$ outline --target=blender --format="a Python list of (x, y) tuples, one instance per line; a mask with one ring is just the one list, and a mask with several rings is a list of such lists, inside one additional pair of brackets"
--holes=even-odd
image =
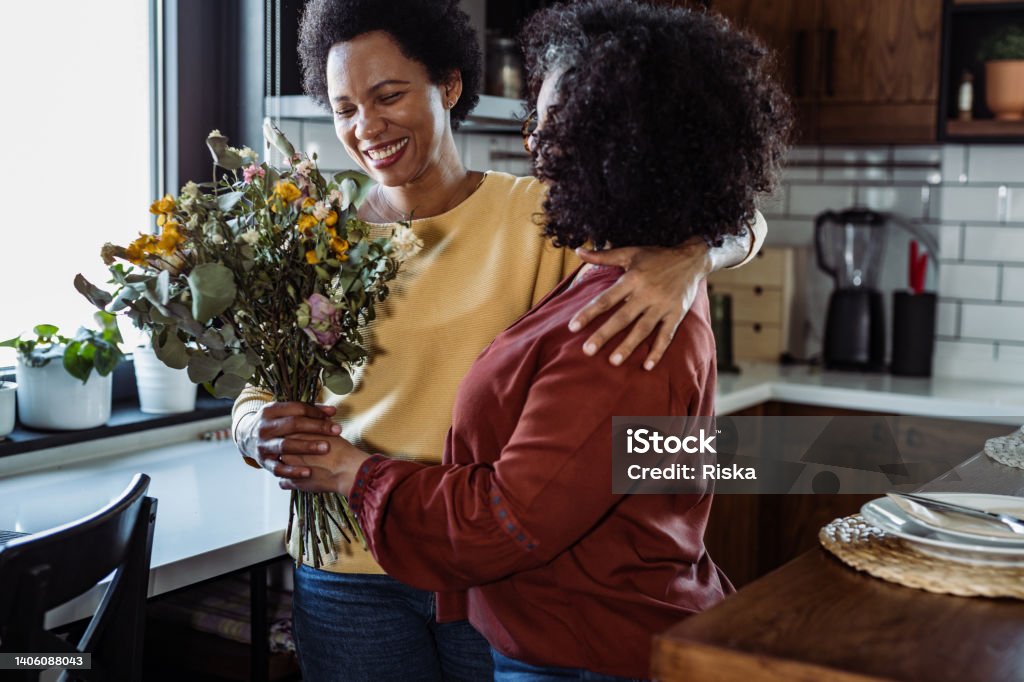
[(887, 216), (870, 210), (854, 208), (837, 213), (829, 210), (815, 219), (815, 241), (818, 266), (833, 278), (835, 286), (829, 300), (824, 338), (823, 358), (826, 368), (856, 371), (879, 371), (885, 368), (885, 326), (882, 294), (877, 288), (882, 255), (886, 237)]

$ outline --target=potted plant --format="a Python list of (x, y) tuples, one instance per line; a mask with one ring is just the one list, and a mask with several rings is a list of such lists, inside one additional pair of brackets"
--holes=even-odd
[(985, 63), (985, 80), (986, 104), (997, 120), (1016, 121), (1024, 119), (1024, 25), (1010, 25), (1002, 28), (986, 37), (981, 44), (978, 54), (978, 60)]
[(15, 397), (16, 383), (7, 381), (0, 380), (0, 440), (2, 440), (13, 431), (15, 424)]
[(190, 412), (195, 409), (197, 386), (190, 378), (186, 367), (174, 368), (168, 365), (158, 357), (151, 344), (137, 346), (133, 352), (133, 358), (140, 408), (143, 413), (162, 414)]
[(117, 346), (122, 340), (113, 315), (100, 312), (94, 317), (101, 327), (99, 331), (83, 328), (72, 338), (61, 336), (56, 326), (47, 324), (37, 325), (34, 329), (35, 338), (26, 340), (19, 336), (2, 342), (0, 346), (15, 348), (18, 352), (16, 374), (18, 387), (17, 400), (21, 423), (29, 428), (59, 430), (87, 429), (102, 425), (109, 419), (111, 410), (112, 372), (124, 357)]

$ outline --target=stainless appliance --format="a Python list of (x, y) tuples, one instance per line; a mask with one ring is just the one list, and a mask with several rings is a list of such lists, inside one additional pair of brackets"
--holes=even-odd
[(882, 255), (886, 239), (888, 216), (866, 209), (853, 208), (837, 213), (829, 210), (815, 219), (815, 244), (819, 267), (833, 278), (835, 286), (829, 300), (824, 338), (823, 359), (827, 368), (844, 370), (875, 371), (884, 369), (886, 336), (882, 293), (877, 289)]

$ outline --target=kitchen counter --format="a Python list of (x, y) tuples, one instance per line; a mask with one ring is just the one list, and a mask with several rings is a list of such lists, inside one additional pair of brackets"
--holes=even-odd
[(929, 378), (908, 378), (882, 374), (837, 372), (804, 366), (784, 366), (766, 363), (743, 363), (739, 374), (719, 373), (716, 406), (717, 414), (729, 414), (769, 401), (787, 402), (853, 410), (932, 417), (992, 419), (1008, 423), (1024, 424), (1024, 388), (1016, 384), (975, 381), (937, 377)]
[[(883, 581), (848, 567), (819, 547), (746, 586), (710, 610), (687, 619), (656, 639), (653, 665), (655, 676), (666, 682), (689, 680), (747, 680), (751, 682), (777, 682), (831, 680), (850, 682), (894, 680), (910, 682), (1001, 682), (1024, 679), (1024, 602), (1011, 599), (967, 598), (931, 593)], [(955, 490), (1024, 496), (1024, 470), (1004, 467), (981, 453), (957, 467), (955, 473), (924, 486), (923, 491)]]

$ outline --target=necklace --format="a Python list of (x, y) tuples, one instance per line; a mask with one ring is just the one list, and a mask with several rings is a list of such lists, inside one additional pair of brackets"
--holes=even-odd
[[(467, 173), (466, 178), (455, 189), (440, 210), (430, 216), (420, 216), (425, 218), (446, 213), (460, 204), (480, 187), (486, 177), (486, 173), (482, 174), (478, 181), (473, 181), (473, 173)], [(411, 214), (407, 214), (394, 206), (387, 198), (383, 185), (378, 184), (375, 193), (375, 211), (384, 222), (394, 222), (411, 219)], [(472, 188), (466, 191), (468, 185), (472, 182)]]
[(385, 222), (396, 222), (404, 219), (404, 214), (392, 205), (388, 200), (383, 190), (383, 186), (378, 184), (376, 192), (376, 199), (379, 206), (381, 205), (395, 218), (389, 218), (387, 213), (383, 212), (378, 206), (377, 213)]

